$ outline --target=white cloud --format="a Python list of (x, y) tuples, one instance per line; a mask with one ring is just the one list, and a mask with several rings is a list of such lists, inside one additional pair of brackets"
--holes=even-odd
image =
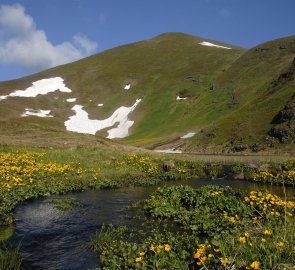
[(87, 54), (91, 54), (92, 52), (96, 50), (97, 47), (97, 43), (90, 40), (88, 38), (83, 35), (76, 35), (73, 37), (73, 41), (75, 44), (77, 46), (83, 51)]
[(62, 64), (74, 61), (89, 55), (95, 51), (97, 47), (97, 43), (91, 41), (86, 37), (82, 35), (75, 35), (72, 42), (65, 42), (55, 45), (48, 41), (46, 34), (43, 30), (38, 30), (33, 19), (30, 15), (26, 14), (23, 6), (18, 4), (16, 5), (0, 5), (0, 63), (5, 64), (15, 64), (27, 70), (33, 71), (37, 71)]

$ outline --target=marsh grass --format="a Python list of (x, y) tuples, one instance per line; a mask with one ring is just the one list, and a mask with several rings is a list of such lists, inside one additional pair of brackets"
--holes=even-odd
[(3, 242), (0, 242), (0, 269), (3, 270), (21, 270), (22, 268), (21, 263), (22, 265), (22, 262), (21, 257), (19, 252), (20, 248), (20, 244), (17, 246), (13, 248), (8, 246)]
[(73, 198), (59, 198), (57, 199), (51, 199), (43, 201), (43, 203), (48, 204), (53, 204), (54, 208), (58, 209), (59, 210), (64, 211), (69, 210), (76, 207), (80, 207), (81, 205), (81, 204), (77, 199)]
[[(144, 234), (135, 230), (131, 232), (125, 228), (116, 228), (112, 225), (102, 228), (92, 243), (92, 247), (101, 255), (102, 269), (185, 269), (198, 270), (205, 269), (224, 270), (292, 269), (295, 265), (295, 225), (294, 221), (295, 203), (268, 193), (257, 191), (251, 191), (248, 196), (240, 191), (234, 191), (230, 188), (211, 186), (206, 186), (196, 189), (186, 186), (170, 186), (157, 189), (148, 199), (136, 204), (140, 211), (144, 211), (151, 226), (148, 230), (154, 226), (154, 230)], [(162, 230), (157, 227), (158, 221), (165, 224)], [(130, 238), (131, 233), (138, 237)], [(174, 227), (170, 224), (181, 225)]]

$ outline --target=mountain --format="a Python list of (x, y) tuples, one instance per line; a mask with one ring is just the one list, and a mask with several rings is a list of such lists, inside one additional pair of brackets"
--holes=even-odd
[[(225, 152), (275, 150), (290, 151), (294, 150), (294, 101), (295, 40), (294, 36), (267, 42), (249, 50), (215, 41), (180, 33), (166, 33), (154, 38), (115, 48), (66, 65), (60, 66), (20, 79), (0, 83), (0, 100), (1, 126), (0, 139), (4, 144), (28, 138), (38, 142), (60, 140), (60, 142), (94, 140), (104, 136), (131, 145), (154, 149), (181, 149), (187, 152)], [(43, 95), (32, 96), (39, 91), (43, 91)], [(82, 135), (76, 132), (83, 132), (96, 135)], [(35, 114), (45, 117), (32, 116), (27, 114)]]

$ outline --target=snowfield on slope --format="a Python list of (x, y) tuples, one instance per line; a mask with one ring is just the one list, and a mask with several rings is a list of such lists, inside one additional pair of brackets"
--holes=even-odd
[(129, 84), (131, 83), (127, 84), (124, 86), (124, 90), (129, 90), (131, 88), (131, 84)]
[(181, 137), (179, 138), (184, 139), (185, 139), (193, 137), (196, 133), (194, 132), (188, 132), (188, 133)]
[(89, 119), (88, 114), (81, 105), (76, 105), (71, 108), (75, 111), (75, 115), (71, 116), (68, 120), (64, 122), (64, 124), (67, 130), (70, 131), (95, 135), (96, 132), (115, 125), (115, 124), (119, 124), (117, 126), (108, 130), (108, 134), (107, 138), (111, 139), (116, 138), (123, 138), (128, 136), (129, 134), (128, 132), (130, 127), (134, 124), (134, 121), (129, 120), (128, 116), (137, 106), (140, 103), (141, 99), (137, 99), (135, 103), (131, 107), (127, 107), (123, 106), (118, 108), (110, 117), (104, 120), (95, 120)]
[(51, 110), (39, 110), (29, 109), (25, 109), (25, 112), (20, 116), (23, 117), (31, 116), (44, 117), (52, 117), (54, 116), (50, 115)]
[(72, 103), (70, 102), (76, 102), (77, 99), (75, 98), (69, 98), (65, 101)]
[(233, 49), (228, 47), (218, 45), (208, 42), (207, 42), (204, 41), (198, 44), (205, 46), (216, 47), (226, 49)]
[(177, 95), (176, 100), (187, 100), (189, 98), (185, 97), (182, 97), (178, 96)]
[(58, 90), (62, 92), (68, 92), (66, 93), (72, 92), (71, 89), (67, 88), (64, 83), (63, 81), (65, 81), (60, 77), (54, 77), (56, 78), (43, 79), (32, 83), (32, 86), (29, 87), (24, 90), (17, 90), (5, 96), (0, 96), (0, 100), (3, 100), (8, 98), (9, 97), (35, 97), (38, 95), (45, 95), (51, 92), (54, 92)]
[(164, 149), (160, 150), (154, 150), (155, 152), (169, 154), (181, 154), (182, 152), (181, 150), (173, 149)]

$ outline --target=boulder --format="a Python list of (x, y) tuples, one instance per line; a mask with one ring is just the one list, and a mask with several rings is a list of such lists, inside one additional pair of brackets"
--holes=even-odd
[(167, 172), (168, 172), (175, 168), (175, 165), (174, 161), (170, 160), (168, 161), (164, 161), (162, 166), (164, 171)]

